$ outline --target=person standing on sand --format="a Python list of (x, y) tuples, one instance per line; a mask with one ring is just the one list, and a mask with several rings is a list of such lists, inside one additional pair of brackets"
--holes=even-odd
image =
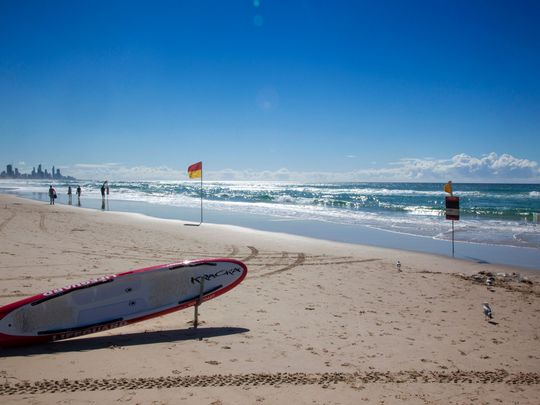
[(72, 189), (70, 185), (69, 184), (67, 193), (68, 197), (68, 204), (71, 205), (72, 203)]
[(50, 205), (54, 205), (55, 203), (54, 199), (55, 200), (57, 196), (56, 191), (51, 184), (49, 190)]
[(106, 183), (105, 181), (101, 187), (101, 190), (102, 200), (106, 199), (105, 198), (105, 193)]
[(106, 209), (109, 210), (109, 186), (108, 181), (105, 181), (106, 189), (106, 199), (107, 205)]
[(78, 185), (76, 191), (76, 193), (78, 197), (78, 206), (80, 206), (81, 205), (80, 200), (81, 193), (81, 189), (80, 185)]

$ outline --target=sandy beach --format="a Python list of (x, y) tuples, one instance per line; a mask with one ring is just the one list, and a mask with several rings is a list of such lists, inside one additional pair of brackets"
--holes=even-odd
[[(272, 404), (291, 402), (300, 404), (417, 403), (465, 404), (472, 403), (538, 403), (540, 392), (540, 272), (452, 259), (440, 256), (325, 241), (223, 225), (184, 226), (183, 222), (151, 218), (135, 214), (108, 212), (37, 202), (0, 194), (0, 306), (57, 287), (103, 275), (188, 259), (228, 256), (242, 261), (250, 268), (247, 278), (235, 289), (200, 306), (200, 329), (191, 329), (192, 308), (136, 324), (70, 340), (23, 348), (0, 349), (0, 402), (5, 403), (129, 403)], [(495, 317), (488, 323), (481, 309), (484, 301), (490, 302)], [(491, 291), (485, 285), (486, 272), (499, 274)], [(402, 263), (401, 272), (395, 267), (398, 260)], [(517, 272), (525, 278), (507, 276)]]

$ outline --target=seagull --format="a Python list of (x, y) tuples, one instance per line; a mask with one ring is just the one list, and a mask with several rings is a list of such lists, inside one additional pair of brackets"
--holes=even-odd
[(401, 272), (401, 264), (399, 260), (398, 260), (396, 264), (396, 265), (398, 272)]
[(494, 280), (494, 278), (492, 277), (488, 277), (486, 280), (486, 286), (489, 287), (493, 286)]
[(492, 319), (492, 310), (489, 304), (490, 303), (484, 302), (483, 305), (483, 310), (485, 317), (487, 317), (490, 319)]

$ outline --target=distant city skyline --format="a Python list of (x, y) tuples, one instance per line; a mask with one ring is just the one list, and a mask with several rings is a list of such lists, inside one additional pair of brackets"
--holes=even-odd
[(540, 2), (528, 0), (426, 1), (233, 1), (134, 1), (52, 2), (3, 0), (0, 24), (0, 162), (16, 164), (21, 170), (30, 170), (19, 162), (41, 162), (49, 168), (54, 164), (78, 178), (187, 180), (186, 167), (195, 162), (204, 161), (205, 179), (317, 181), (439, 181), (540, 182)]
[(60, 168), (56, 168), (53, 164), (50, 174), (47, 169), (43, 170), (41, 163), (37, 167), (37, 171), (35, 165), (32, 169), (31, 173), (24, 173), (19, 171), (19, 169), (12, 164), (7, 164), (5, 171), (0, 172), (0, 179), (40, 179), (63, 180), (75, 180), (75, 178), (71, 176), (65, 176), (61, 174)]

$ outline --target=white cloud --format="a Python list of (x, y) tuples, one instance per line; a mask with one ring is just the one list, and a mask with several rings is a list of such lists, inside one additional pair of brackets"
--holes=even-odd
[[(491, 153), (480, 157), (475, 157), (465, 154), (459, 154), (447, 159), (421, 158), (404, 158), (380, 168), (361, 169), (345, 172), (312, 171), (306, 172), (290, 170), (286, 168), (270, 171), (271, 170), (258, 171), (250, 169), (241, 170), (228, 168), (220, 170), (205, 170), (205, 179), (229, 181), (239, 180), (266, 181), (327, 182), (390, 181), (444, 182), (450, 180), (457, 182), (540, 182), (540, 170), (537, 162), (526, 159), (521, 159), (508, 154)], [(155, 167), (139, 166), (131, 167), (116, 163), (106, 163), (104, 164), (79, 164), (72, 167), (63, 169), (64, 173), (81, 179), (108, 180), (187, 180), (186, 170), (173, 168), (165, 166)]]
[(361, 169), (347, 172), (294, 172), (284, 168), (273, 172), (269, 171), (259, 172), (227, 169), (226, 171), (210, 172), (208, 176), (218, 180), (285, 180), (305, 182), (368, 181), (408, 181), (443, 182), (451, 179), (456, 182), (540, 182), (540, 170), (537, 162), (525, 159), (516, 158), (508, 154), (497, 155), (495, 152), (478, 158), (464, 154), (460, 154), (448, 159), (418, 158), (403, 158), (396, 162), (390, 163), (387, 167), (379, 168)]
[(479, 158), (463, 154), (458, 154), (447, 160), (423, 159), (404, 159), (398, 162), (398, 167), (406, 173), (409, 178), (417, 177), (427, 181), (440, 181), (445, 178), (451, 179), (462, 182), (470, 181), (501, 182), (509, 181), (513, 182), (520, 181), (532, 182), (540, 180), (540, 172), (537, 162), (525, 159), (520, 159), (508, 154), (497, 155), (496, 153), (490, 153)]
[(104, 180), (129, 180), (134, 181), (139, 180), (143, 181), (148, 180), (178, 180), (182, 179), (182, 174), (178, 170), (163, 166), (157, 167), (138, 166), (132, 167), (126, 166), (118, 163), (88, 164), (78, 164), (70, 168), (64, 170), (65, 174), (81, 179)]

